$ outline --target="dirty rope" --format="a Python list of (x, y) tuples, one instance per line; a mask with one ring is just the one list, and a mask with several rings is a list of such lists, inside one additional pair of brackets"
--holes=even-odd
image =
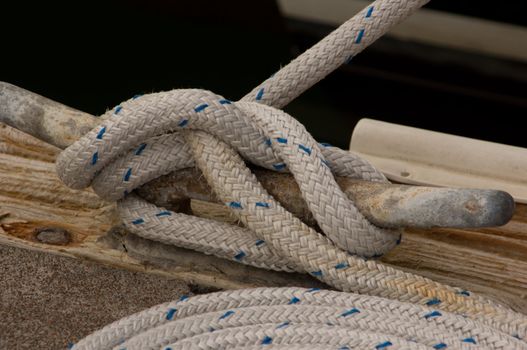
[[(57, 161), (57, 172), (64, 183), (73, 188), (92, 187), (102, 198), (118, 201), (118, 210), (127, 229), (139, 236), (268, 269), (306, 272), (339, 290), (369, 295), (297, 289), (261, 289), (226, 292), (196, 297), (162, 305), (116, 322), (77, 343), (73, 349), (98, 349), (261, 348), (331, 348), (412, 349), (473, 348), (526, 349), (527, 318), (480, 296), (389, 267), (368, 258), (382, 255), (400, 241), (400, 232), (374, 226), (366, 220), (335, 183), (333, 175), (348, 176), (373, 181), (387, 181), (384, 176), (365, 161), (346, 151), (316, 142), (300, 123), (279, 109), (352, 57), (428, 1), (426, 0), (377, 0), (236, 103), (205, 90), (177, 90), (134, 97), (102, 116), (102, 124), (61, 153)], [(244, 224), (243, 228), (159, 208), (130, 193), (135, 188), (161, 175), (197, 165), (216, 194)], [(324, 236), (312, 229), (288, 212), (265, 191), (242, 160), (273, 170), (292, 172)]]

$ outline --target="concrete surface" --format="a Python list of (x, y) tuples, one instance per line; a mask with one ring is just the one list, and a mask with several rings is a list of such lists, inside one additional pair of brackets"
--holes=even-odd
[(75, 342), (99, 328), (115, 320), (157, 304), (180, 297), (182, 295), (200, 291), (180, 281), (107, 267), (87, 261), (83, 261), (16, 248), (0, 246), (0, 350), (39, 349), (66, 349), (69, 342)]

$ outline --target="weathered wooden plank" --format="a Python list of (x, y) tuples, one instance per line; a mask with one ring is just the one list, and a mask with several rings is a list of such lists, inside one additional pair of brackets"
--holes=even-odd
[[(220, 288), (238, 288), (271, 284), (278, 285), (294, 284), (299, 285), (310, 285), (319, 283), (302, 275), (283, 274), (261, 270), (191, 251), (144, 240), (115, 228), (119, 225), (115, 204), (103, 201), (90, 190), (72, 190), (63, 185), (55, 174), (54, 157), (59, 153), (59, 149), (45, 144), (3, 124), (0, 128), (0, 147), (15, 143), (15, 147), (4, 147), (0, 157), (0, 243), (9, 245), (81, 258), (87, 258), (115, 266), (170, 276), (192, 282)], [(70, 240), (59, 245), (42, 243), (37, 236), (38, 232), (44, 228), (59, 228), (67, 230)], [(35, 156), (34, 142), (42, 146), (41, 156)]]
[[(129, 234), (119, 228), (114, 204), (100, 200), (90, 189), (78, 191), (65, 187), (55, 175), (53, 161), (60, 150), (4, 125), (0, 125), (0, 243), (84, 259), (89, 259), (114, 266), (168, 276), (203, 285), (219, 288), (237, 288), (268, 285), (321, 285), (317, 281), (306, 275), (272, 272), (249, 267), (198, 253), (145, 240)], [(401, 245), (382, 258), (385, 263), (447, 283), (485, 294), (501, 301), (522, 312), (527, 312), (527, 207), (519, 204), (512, 222), (501, 228), (471, 230), (447, 229), (419, 230), (407, 230)], [(192, 209), (196, 214), (229, 221), (230, 214), (220, 205), (193, 200)], [(70, 235), (69, 241), (59, 245), (40, 242), (37, 237), (40, 228), (59, 227), (67, 230)]]

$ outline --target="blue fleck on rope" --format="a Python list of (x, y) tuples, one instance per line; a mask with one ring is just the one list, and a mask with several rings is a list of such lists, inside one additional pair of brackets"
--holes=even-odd
[(270, 207), (269, 203), (261, 202), (257, 202), (255, 203), (256, 207), (270, 208), (268, 207)]
[(468, 338), (466, 338), (461, 341), (463, 342), (475, 344), (477, 344), (477, 343), (474, 338), (470, 337)]
[(290, 324), (290, 322), (286, 321), (282, 323), (275, 327), (278, 329), (286, 327)]
[(364, 35), (365, 31), (364, 29), (361, 29), (358, 34), (355, 42), (356, 44), (360, 44), (360, 42), (361, 42)]
[(264, 94), (264, 88), (261, 88), (258, 92), (256, 96), (256, 100), (258, 101), (262, 100), (262, 98)]
[(239, 261), (243, 259), (246, 255), (247, 254), (243, 251), (241, 251), (235, 255), (234, 258)]
[(303, 151), (309, 155), (311, 155), (312, 150), (311, 149), (311, 148), (305, 146), (300, 144), (299, 146), (298, 144), (299, 149)]
[(220, 317), (219, 319), (222, 320), (228, 317), (233, 314), (234, 314), (234, 311), (230, 310), (226, 312), (221, 316)]
[(143, 218), (139, 218), (134, 220), (133, 219), (132, 224), (137, 225), (141, 224), (145, 222)]
[(437, 305), (441, 303), (441, 299), (440, 301), (438, 298), (434, 298), (426, 302), (426, 305), (429, 306)]
[(300, 299), (296, 297), (295, 297), (291, 298), (291, 299), (288, 304), (291, 305), (291, 304), (295, 304), (300, 302)]
[(102, 139), (104, 134), (106, 131), (106, 127), (102, 127), (96, 137), (98, 139)]
[(145, 149), (147, 145), (146, 143), (143, 143), (139, 145), (135, 152), (135, 155), (141, 155), (142, 153)]
[(172, 320), (177, 310), (178, 309), (172, 308), (171, 308), (167, 311), (166, 316), (166, 320)]
[(271, 337), (267, 336), (265, 336), (263, 340), (261, 342), (262, 345), (268, 345), (272, 343), (273, 341), (273, 339)]
[(431, 312), (426, 314), (425, 316), (424, 314), (424, 318), (427, 319), (434, 317), (442, 316), (442, 315), (439, 311), (435, 311), (435, 310)]
[(386, 341), (382, 343), (375, 346), (375, 349), (381, 350), (379, 349), (385, 349), (393, 345), (390, 341)]
[(200, 105), (195, 108), (195, 112), (199, 113), (200, 112), (204, 110), (208, 107), (209, 107), (209, 105), (205, 103)]
[(277, 170), (282, 170), (286, 168), (286, 164), (284, 163), (276, 163), (278, 164), (273, 164), (274, 169)]
[(349, 264), (345, 262), (344, 263), (340, 263), (336, 265), (335, 266), (334, 268), (338, 270), (343, 269), (349, 267)]
[(129, 181), (132, 174), (132, 169), (130, 168), (128, 168), (123, 177), (123, 181), (126, 182), (128, 182)]
[(240, 202), (231, 202), (229, 203), (228, 204), (228, 205), (230, 208), (241, 209), (243, 208)]
[(348, 310), (344, 312), (339, 316), (342, 317), (346, 317), (356, 313), (360, 313), (360, 311), (358, 309), (354, 308), (349, 310)]
[(371, 17), (374, 9), (374, 6), (370, 6), (368, 9), (368, 10), (365, 17), (367, 18)]

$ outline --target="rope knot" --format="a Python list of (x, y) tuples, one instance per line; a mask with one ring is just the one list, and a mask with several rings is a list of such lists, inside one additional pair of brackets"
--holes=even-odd
[[(136, 97), (124, 102), (101, 117), (102, 123), (62, 153), (57, 160), (57, 170), (61, 179), (70, 187), (81, 188), (91, 185), (96, 193), (104, 199), (118, 202), (118, 208), (124, 223), (129, 230), (143, 237), (198, 250), (248, 264), (280, 270), (319, 271), (317, 259), (305, 266), (315, 241), (341, 253), (349, 253), (366, 257), (379, 256), (395, 245), (400, 233), (375, 227), (366, 220), (343, 193), (335, 181), (332, 173), (375, 181), (386, 181), (384, 176), (367, 163), (350, 153), (334, 147), (318, 144), (300, 123), (281, 110), (255, 102), (232, 102), (211, 92), (203, 90), (175, 90)], [(241, 228), (159, 208), (130, 193), (136, 188), (159, 176), (197, 165), (216, 194), (247, 227)], [(288, 171), (293, 174), (307, 204), (325, 236), (314, 231), (288, 212), (262, 187), (241, 158), (254, 164), (280, 172)], [(294, 254), (281, 252), (283, 236), (289, 238), (293, 246), (300, 237), (315, 237), (309, 248)], [(334, 270), (345, 270), (350, 264), (345, 257), (335, 262), (322, 276)]]

